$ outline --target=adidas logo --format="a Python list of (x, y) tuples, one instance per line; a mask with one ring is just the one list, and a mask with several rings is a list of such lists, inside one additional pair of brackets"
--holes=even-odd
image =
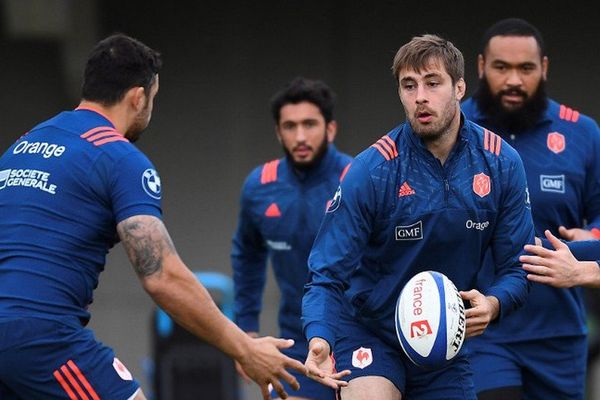
[(276, 203), (271, 203), (271, 204), (266, 210), (264, 215), (267, 217), (273, 218), (274, 217), (280, 217), (281, 215), (281, 213)]
[(408, 182), (405, 181), (401, 186), (398, 193), (398, 196), (401, 197), (412, 195), (416, 194), (415, 193), (415, 191), (409, 186)]

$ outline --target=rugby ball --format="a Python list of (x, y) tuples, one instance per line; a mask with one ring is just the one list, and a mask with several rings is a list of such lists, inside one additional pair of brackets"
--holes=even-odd
[(445, 365), (458, 354), (464, 342), (466, 327), (465, 311), (463, 302), (458, 291), (452, 281), (443, 274), (435, 271), (425, 271), (417, 274), (409, 280), (402, 290), (396, 303), (395, 321), (396, 333), (401, 346), (408, 358), (416, 365), (427, 369), (439, 368)]

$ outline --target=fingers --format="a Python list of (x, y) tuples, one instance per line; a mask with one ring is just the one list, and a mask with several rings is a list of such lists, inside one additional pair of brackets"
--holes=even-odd
[(261, 384), (260, 387), (261, 393), (264, 400), (271, 400), (270, 392), (269, 388), (267, 384)]
[(307, 361), (306, 365), (306, 372), (307, 376), (313, 379), (318, 378), (325, 378), (325, 373), (313, 362)]
[(464, 300), (469, 300), (469, 301), (474, 299), (480, 294), (477, 290), (473, 289), (472, 290), (466, 291), (460, 291), (461, 298)]
[(285, 381), (291, 386), (293, 390), (297, 390), (300, 388), (300, 384), (294, 376), (288, 372), (284, 370), (280, 373), (280, 377)]
[(307, 369), (305, 365), (299, 361), (286, 356), (283, 356), (286, 358), (286, 362), (284, 364), (285, 368), (289, 368), (293, 369), (302, 374), (305, 375), (307, 371)]
[(275, 346), (279, 349), (284, 349), (289, 348), (294, 345), (294, 340), (292, 339), (283, 339), (270, 337), (266, 337), (264, 338), (270, 340), (274, 341)]
[[(351, 374), (351, 371), (349, 370), (342, 370), (344, 371), (337, 372), (331, 375), (331, 378), (335, 380), (339, 380), (342, 378)], [(347, 386), (348, 382), (341, 380), (343, 381), (339, 381), (342, 386)]]
[(563, 248), (568, 246), (550, 232), (549, 230), (545, 230), (545, 235), (546, 237), (550, 242), (556, 250)]
[[(289, 396), (288, 395), (280, 381), (278, 379), (274, 379), (270, 381), (273, 387), (273, 388), (278, 394), (281, 399), (285, 399)], [(296, 383), (299, 389), (299, 386), (296, 381)]]
[(564, 238), (568, 240), (572, 240), (574, 235), (571, 230), (568, 229), (563, 226), (560, 226), (558, 229), (560, 235)]

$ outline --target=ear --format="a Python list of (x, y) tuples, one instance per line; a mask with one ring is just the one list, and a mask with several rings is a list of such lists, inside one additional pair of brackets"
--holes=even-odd
[(481, 54), (479, 54), (477, 58), (477, 62), (478, 74), (479, 79), (481, 79), (483, 76), (484, 72), (485, 60), (483, 55)]
[(129, 95), (130, 103), (134, 110), (138, 112), (142, 110), (146, 104), (146, 95), (145, 91), (143, 87), (134, 87), (129, 90), (128, 95)]
[(279, 125), (277, 125), (276, 124), (275, 129), (276, 136), (280, 144), (282, 143), (282, 139), (279, 127)]
[(466, 92), (466, 83), (464, 79), (460, 78), (456, 83), (455, 88), (456, 86), (456, 99), (459, 101), (463, 98)]
[(337, 132), (337, 121), (333, 120), (326, 124), (326, 131), (327, 139), (328, 143), (332, 143), (334, 140), (336, 136)]
[(549, 64), (549, 60), (547, 56), (544, 56), (542, 60), (542, 76), (544, 81), (548, 80), (547, 79), (547, 75)]

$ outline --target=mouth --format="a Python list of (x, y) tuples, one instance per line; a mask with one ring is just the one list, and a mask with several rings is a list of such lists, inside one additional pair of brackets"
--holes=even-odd
[(312, 152), (312, 149), (308, 146), (299, 146), (293, 149), (293, 154), (298, 157), (301, 158), (305, 158), (309, 156)]
[(522, 104), (525, 100), (527, 96), (524, 93), (516, 91), (508, 91), (503, 93), (501, 97), (503, 102), (510, 105), (518, 105)]
[(424, 124), (429, 123), (431, 122), (433, 118), (433, 114), (427, 111), (421, 111), (416, 113), (416, 118), (419, 122)]

